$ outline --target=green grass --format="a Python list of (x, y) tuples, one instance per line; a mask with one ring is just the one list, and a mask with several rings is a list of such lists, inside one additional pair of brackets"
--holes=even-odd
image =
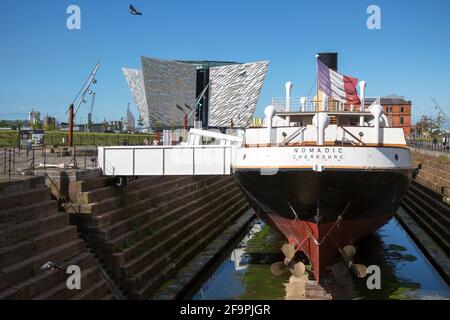
[[(74, 146), (99, 146), (122, 145), (126, 142), (130, 145), (141, 145), (146, 138), (151, 143), (156, 136), (152, 134), (126, 134), (104, 133), (74, 133)], [(44, 139), (46, 146), (58, 146), (67, 145), (68, 137), (68, 133), (59, 131), (46, 131)], [(18, 146), (18, 131), (0, 131), (0, 148)], [(65, 143), (63, 145), (63, 138), (65, 139)]]
[(18, 134), (17, 131), (0, 131), (0, 147), (4, 148), (5, 147), (11, 147), (15, 145), (17, 145)]

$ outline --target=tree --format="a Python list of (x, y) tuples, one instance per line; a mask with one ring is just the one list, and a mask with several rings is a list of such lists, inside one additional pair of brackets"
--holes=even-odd
[(43, 129), (43, 127), (42, 123), (38, 121), (39, 122), (34, 123), (32, 126), (32, 127), (34, 130), (38, 130)]
[(445, 120), (440, 114), (435, 120), (432, 118), (424, 115), (418, 123), (416, 124), (415, 129), (417, 135), (426, 138), (431, 138), (438, 137), (442, 132), (442, 127), (444, 123)]

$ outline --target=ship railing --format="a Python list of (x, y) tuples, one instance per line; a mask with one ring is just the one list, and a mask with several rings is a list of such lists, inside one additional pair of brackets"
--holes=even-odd
[[(359, 112), (360, 110), (359, 106), (355, 106), (341, 102), (337, 101), (327, 101), (307, 99), (304, 105), (302, 105), (300, 97), (293, 97), (290, 101), (290, 112), (316, 112), (320, 111), (339, 112)], [(272, 97), (272, 104), (276, 109), (277, 112), (287, 112), (286, 98)]]

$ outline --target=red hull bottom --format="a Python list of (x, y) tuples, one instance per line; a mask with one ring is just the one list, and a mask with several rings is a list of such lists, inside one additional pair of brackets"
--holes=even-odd
[(374, 232), (383, 226), (393, 217), (394, 213), (361, 219), (341, 220), (333, 227), (334, 222), (317, 224), (309, 221), (288, 219), (276, 214), (263, 214), (261, 218), (279, 230), (287, 239), (290, 243), (300, 247), (299, 250), (303, 251), (308, 257), (311, 263), (315, 279), (320, 282), (320, 276), (326, 268), (339, 254), (339, 248), (352, 244), (359, 239)]

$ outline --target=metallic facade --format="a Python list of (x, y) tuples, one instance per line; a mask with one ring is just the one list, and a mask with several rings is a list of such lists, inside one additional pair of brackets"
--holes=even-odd
[(261, 62), (216, 67), (210, 68), (210, 79), (209, 126), (220, 127), (229, 127), (232, 121), (235, 127), (246, 127), (250, 126), (256, 107), (269, 62), (265, 61)]
[[(205, 117), (209, 126), (220, 127), (229, 127), (232, 120), (235, 127), (246, 127), (250, 125), (256, 108), (264, 78), (268, 68), (268, 62), (262, 62), (242, 64), (229, 62), (203, 61), (171, 61), (142, 57), (142, 70), (124, 68), (122, 69), (140, 114), (144, 120), (144, 126), (153, 128), (162, 127), (181, 127), (184, 123), (184, 112), (188, 115), (188, 125), (193, 126), (196, 108), (195, 101), (205, 85), (209, 82), (209, 88), (200, 104), (205, 107)], [(206, 72), (206, 80), (202, 78), (202, 72)]]
[[(144, 81), (145, 93), (150, 121), (154, 127), (159, 125), (164, 126), (183, 126), (184, 120), (184, 113), (189, 115), (194, 114), (195, 108), (194, 104), (196, 96), (196, 66), (191, 64), (177, 62), (144, 57), (142, 57), (143, 77)], [(194, 115), (188, 118), (188, 125), (193, 125), (194, 119)]]
[(150, 127), (149, 109), (148, 109), (145, 91), (143, 74), (141, 70), (134, 69), (122, 68), (122, 71), (125, 77), (131, 92), (133, 96), (138, 110), (143, 119), (144, 127)]

